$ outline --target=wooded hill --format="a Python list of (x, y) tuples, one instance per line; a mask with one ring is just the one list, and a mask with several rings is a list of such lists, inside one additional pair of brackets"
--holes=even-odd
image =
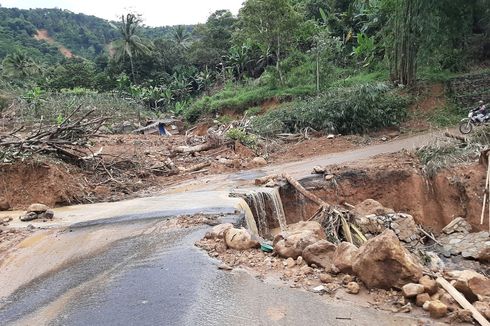
[[(26, 10), (15, 8), (0, 8), (0, 60), (4, 58), (7, 54), (19, 50), (28, 52), (32, 57), (40, 61), (53, 63), (62, 60), (64, 55), (58, 50), (60, 46), (66, 48), (75, 55), (89, 59), (93, 59), (107, 51), (109, 44), (120, 36), (117, 26), (120, 22), (111, 22), (94, 16), (73, 13), (67, 10), (57, 9), (32, 9)], [(173, 27), (160, 27), (156, 28), (142, 27), (142, 34), (152, 39), (168, 36), (173, 32)], [(39, 31), (46, 31), (47, 40), (35, 39)]]
[[(226, 10), (219, 10), (210, 15), (203, 25), (148, 28), (137, 14), (129, 13), (114, 22), (61, 10), (25, 10), (0, 8), (0, 57), (4, 57), (1, 67), (0, 90), (7, 89), (26, 99), (27, 112), (46, 117), (61, 100), (60, 94), (71, 94), (70, 101), (79, 103), (81, 94), (102, 102), (105, 95), (116, 96), (131, 104), (137, 103), (153, 113), (181, 116), (191, 124), (205, 117), (259, 116), (254, 123), (255, 130), (260, 133), (295, 132), (308, 127), (320, 130), (363, 133), (378, 128), (398, 125), (406, 116), (410, 98), (420, 81), (440, 82), (465, 73), (482, 72), (485, 85), (490, 65), (490, 0), (245, 0), (237, 16)], [(448, 103), (448, 107), (441, 108), (441, 116), (447, 117), (450, 112), (456, 112), (455, 119), (465, 110), (458, 101)], [(263, 110), (260, 106), (269, 101), (276, 102), (275, 110)], [(488, 91), (484, 94), (468, 94), (469, 102), (477, 98), (488, 98)], [(40, 30), (44, 38), (53, 37), (47, 42), (37, 41)]]

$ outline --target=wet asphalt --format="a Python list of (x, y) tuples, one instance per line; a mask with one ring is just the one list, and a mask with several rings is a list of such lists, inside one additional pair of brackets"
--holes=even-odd
[[(185, 229), (177, 229), (122, 239), (95, 255), (81, 258), (56, 271), (34, 280), (0, 302), (0, 325), (248, 325), (363, 325), (412, 325), (414, 320), (346, 303), (336, 302), (316, 294), (260, 281), (244, 271), (224, 271), (217, 269), (218, 261), (211, 258), (193, 244), (206, 233), (207, 225)], [(94, 232), (98, 227), (77, 228), (72, 232)]]

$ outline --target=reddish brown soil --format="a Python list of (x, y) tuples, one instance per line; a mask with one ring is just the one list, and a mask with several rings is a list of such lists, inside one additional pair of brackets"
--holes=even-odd
[[(329, 172), (335, 176), (331, 181), (324, 181), (318, 176), (305, 181), (305, 186), (327, 202), (335, 204), (347, 203), (355, 205), (369, 198), (375, 199), (385, 206), (400, 212), (405, 212), (413, 215), (417, 222), (427, 227), (435, 232), (439, 231), (453, 219), (460, 216), (465, 218), (473, 226), (474, 230), (488, 230), (487, 219), (484, 225), (480, 225), (480, 218), (485, 176), (485, 167), (475, 163), (458, 166), (442, 171), (432, 178), (428, 178), (422, 173), (417, 159), (410, 155), (402, 153), (397, 154), (385, 155), (370, 160), (332, 167)], [(298, 205), (297, 196), (292, 189), (284, 189), (281, 194), (287, 198), (283, 200), (288, 217), (288, 221), (295, 222), (313, 215), (318, 207), (306, 202), (302, 205)], [(293, 200), (288, 200), (288, 195)]]
[(286, 145), (278, 145), (275, 152), (274, 152), (269, 156), (269, 160), (275, 163), (279, 163), (291, 161), (298, 161), (309, 157), (324, 154), (340, 152), (350, 150), (360, 146), (363, 141), (362, 137), (354, 136), (348, 136), (338, 137), (334, 139), (329, 139), (325, 136), (322, 137), (309, 139), (298, 142), (292, 142)]
[[(13, 209), (23, 209), (32, 203), (39, 202), (52, 207), (72, 204), (103, 201), (112, 201), (154, 193), (170, 185), (186, 180), (198, 178), (208, 174), (218, 174), (259, 167), (251, 161), (258, 155), (254, 151), (238, 143), (225, 146), (193, 154), (174, 154), (172, 148), (186, 144), (184, 136), (178, 135), (168, 138), (157, 135), (109, 135), (97, 139), (90, 150), (95, 153), (102, 149), (101, 156), (112, 177), (100, 170), (95, 172), (45, 157), (38, 156), (13, 164), (0, 164), (0, 172), (4, 177), (0, 178), (0, 197), (5, 197)], [(322, 137), (298, 143), (283, 144), (277, 147), (282, 152), (273, 154), (268, 163), (300, 160), (306, 157), (322, 154), (343, 151), (360, 145), (353, 143), (358, 138), (342, 137), (332, 140)], [(203, 162), (211, 162), (210, 166), (195, 172), (187, 172), (168, 176), (152, 171), (153, 167), (160, 165), (170, 158), (176, 167), (187, 168)], [(122, 166), (113, 166), (113, 162), (122, 162)], [(220, 162), (218, 158), (227, 159), (227, 164)]]
[(88, 186), (77, 169), (66, 164), (57, 162), (45, 163), (34, 159), (23, 162), (18, 162), (14, 164), (4, 164), (0, 165), (0, 197), (5, 197), (8, 201), (11, 207), (18, 208), (24, 207), (32, 203), (37, 202), (44, 203), (50, 206), (61, 205), (80, 202), (86, 195), (85, 189)]
[(431, 113), (437, 109), (444, 108), (446, 105), (446, 100), (444, 92), (444, 85), (440, 83), (434, 84), (426, 88), (422, 88), (418, 96), (418, 100), (411, 106), (409, 108), (410, 119), (402, 125), (402, 128), (414, 131), (428, 130), (431, 126), (428, 119)]
[(264, 113), (271, 109), (273, 109), (279, 106), (280, 102), (277, 98), (271, 98), (271, 99), (264, 101), (260, 106), (262, 109), (261, 113)]

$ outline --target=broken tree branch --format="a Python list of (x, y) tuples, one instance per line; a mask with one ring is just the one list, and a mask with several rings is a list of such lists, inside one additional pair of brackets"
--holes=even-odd
[(22, 127), (11, 132), (8, 136), (0, 138), (0, 152), (2, 157), (11, 161), (29, 154), (40, 153), (53, 153), (62, 159), (71, 163), (81, 164), (85, 161), (81, 158), (87, 154), (80, 149), (87, 149), (90, 138), (108, 118), (104, 117), (89, 118), (95, 110), (88, 111), (72, 122), (70, 120), (80, 109), (80, 105), (59, 125), (51, 125), (43, 124), (42, 119), (39, 123), (39, 127), (33, 132), (26, 134), (28, 135), (18, 133), (24, 128)]
[(209, 167), (211, 164), (211, 162), (202, 162), (204, 163), (199, 163), (191, 166), (187, 168), (179, 168), (180, 172), (184, 173), (193, 172), (201, 170), (206, 167)]
[(464, 143), (468, 142), (467, 141), (467, 139), (465, 137), (457, 135), (452, 134), (448, 132), (445, 132), (444, 135), (445, 136), (449, 138), (452, 138), (460, 141)]

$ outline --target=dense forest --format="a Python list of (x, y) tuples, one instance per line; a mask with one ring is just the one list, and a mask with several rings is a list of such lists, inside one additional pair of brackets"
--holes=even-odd
[[(451, 75), (486, 68), (490, 59), (490, 0), (246, 0), (237, 16), (226, 10), (218, 10), (202, 25), (147, 28), (137, 13), (127, 13), (114, 22), (58, 9), (41, 9), (27, 10), (0, 8), (0, 56), (2, 60), (0, 89), (17, 94), (31, 102), (58, 94), (114, 94), (131, 99), (159, 114), (183, 115), (190, 123), (204, 116), (219, 115), (223, 109), (254, 115), (260, 113), (257, 105), (272, 98), (283, 103), (278, 109), (268, 112), (256, 121), (256, 130), (264, 134), (277, 131), (292, 131), (308, 126), (318, 129), (329, 128), (344, 132), (361, 132), (397, 123), (405, 116), (402, 110), (410, 100), (395, 89), (415, 86), (419, 80), (441, 80)], [(35, 39), (40, 30), (45, 30), (53, 41)], [(68, 49), (73, 55), (63, 56), (60, 47)]]

